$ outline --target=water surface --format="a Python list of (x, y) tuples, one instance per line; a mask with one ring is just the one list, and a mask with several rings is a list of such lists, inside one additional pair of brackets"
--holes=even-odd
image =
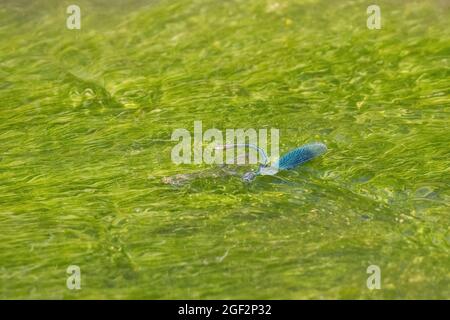
[[(447, 1), (378, 1), (382, 11), (382, 30), (367, 30), (366, 1), (172, 1), (134, 1), (126, 6), (119, 1), (78, 1), (82, 11), (82, 30), (66, 30), (66, 6), (58, 1), (5, 1), (0, 10), (0, 298), (72, 299), (77, 298), (230, 299), (449, 298), (449, 202), (450, 28), (450, 9)], [(275, 177), (260, 177), (246, 185), (238, 177), (222, 175), (197, 179), (175, 186), (163, 182), (164, 177), (212, 169), (209, 165), (175, 165), (171, 160), (171, 134), (175, 128), (193, 129), (193, 122), (202, 120), (204, 128), (280, 128), (280, 147), (282, 152), (312, 141), (322, 141), (330, 148), (326, 155), (293, 171), (281, 172)], [(66, 289), (66, 269), (70, 264), (81, 266), (82, 290), (73, 291)], [(382, 289), (370, 291), (366, 285), (368, 265), (379, 265), (382, 275)]]

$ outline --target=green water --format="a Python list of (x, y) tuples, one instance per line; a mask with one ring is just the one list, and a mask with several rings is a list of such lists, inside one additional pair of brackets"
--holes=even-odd
[[(377, 1), (382, 13), (382, 30), (367, 29), (367, 1), (130, 1), (91, 1), (2, 1), (0, 14), (0, 298), (90, 299), (95, 298), (211, 299), (222, 298), (297, 299), (371, 299), (450, 298), (449, 220), (450, 30), (449, 1)], [(207, 177), (176, 186), (161, 183), (164, 177), (212, 168), (206, 165), (175, 165), (171, 160), (171, 133), (177, 128), (193, 129), (193, 122), (202, 120), (204, 128), (279, 128), (281, 153), (310, 141), (323, 141), (330, 149), (325, 156), (293, 171), (281, 172), (275, 177), (259, 177), (249, 186), (236, 177)], [(66, 6), (75, 2), (81, 7), (81, 30), (66, 29)], [(381, 290), (369, 290), (366, 285), (368, 265), (378, 265), (381, 270)], [(81, 267), (81, 290), (69, 290), (66, 285), (68, 265)]]

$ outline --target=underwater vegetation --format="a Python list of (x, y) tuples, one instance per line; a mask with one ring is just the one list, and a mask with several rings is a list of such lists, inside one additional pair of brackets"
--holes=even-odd
[[(272, 0), (75, 1), (81, 11), (81, 29), (67, 29), (67, 3), (54, 0), (32, 1), (1, 1), (0, 16), (0, 299), (15, 299), (427, 299), (449, 299), (450, 101), (450, 9), (448, 1), (380, 0), (381, 30), (366, 27), (368, 1)], [(171, 161), (171, 133), (179, 127), (191, 131), (193, 121), (202, 121), (204, 128), (279, 128), (281, 155), (312, 141), (320, 141), (329, 148), (325, 154), (298, 166), (299, 155), (280, 159), (280, 166), (289, 168), (244, 184), (242, 176), (256, 167), (224, 167), (202, 164), (176, 164)], [(371, 265), (381, 269), (381, 288), (370, 290), (366, 285)], [(79, 267), (81, 286), (72, 290), (65, 284), (75, 266)]]

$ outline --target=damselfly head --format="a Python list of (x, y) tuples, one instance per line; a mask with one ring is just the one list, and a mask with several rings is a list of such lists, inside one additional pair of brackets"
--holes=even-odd
[(255, 172), (251, 171), (246, 173), (242, 176), (242, 179), (243, 181), (248, 183), (254, 180), (255, 179), (257, 174)]

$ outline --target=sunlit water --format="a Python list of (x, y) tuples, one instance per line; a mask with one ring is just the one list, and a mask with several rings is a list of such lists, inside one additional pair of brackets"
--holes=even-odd
[[(82, 30), (66, 30), (66, 8), (57, 1), (28, 2), (6, 1), (0, 8), (0, 298), (259, 298), (286, 299), (311, 298), (449, 298), (449, 195), (450, 15), (447, 1), (377, 1), (382, 10), (382, 30), (367, 30), (366, 1), (204, 1), (197, 0), (123, 4), (106, 1), (78, 1), (82, 11)], [(177, 127), (192, 131), (194, 121), (202, 121), (204, 128), (279, 128), (281, 153), (308, 142), (321, 141), (330, 149), (325, 155), (294, 170), (257, 178), (251, 183), (244, 183), (239, 175), (223, 174), (223, 168), (207, 165), (175, 165), (171, 160), (171, 134)], [(81, 267), (81, 290), (70, 291), (66, 286), (68, 265)], [(369, 290), (366, 285), (370, 264), (381, 268), (381, 290)], [(166, 177), (196, 173), (196, 178), (171, 185)]]

